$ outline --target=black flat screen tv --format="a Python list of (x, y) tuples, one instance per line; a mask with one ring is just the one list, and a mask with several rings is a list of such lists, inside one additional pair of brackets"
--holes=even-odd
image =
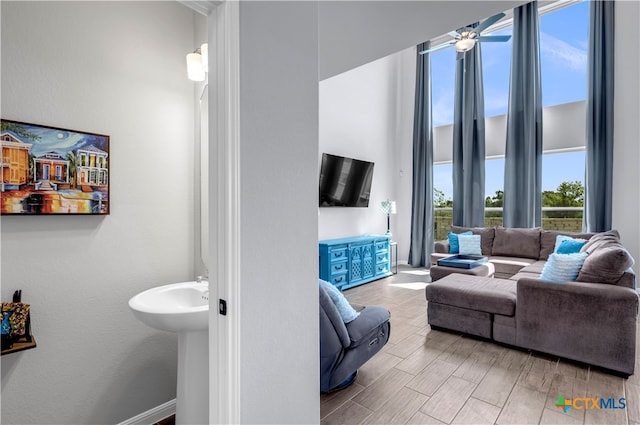
[(366, 161), (329, 154), (323, 153), (320, 170), (319, 193), (319, 207), (368, 207), (370, 196), (374, 163)]

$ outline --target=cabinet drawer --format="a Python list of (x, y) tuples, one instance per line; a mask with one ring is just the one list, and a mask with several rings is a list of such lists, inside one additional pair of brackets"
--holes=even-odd
[(330, 274), (332, 275), (345, 273), (347, 270), (347, 266), (348, 264), (346, 259), (343, 259), (345, 260), (332, 262), (330, 268)]
[(336, 275), (332, 275), (328, 281), (339, 288), (346, 283), (347, 283), (347, 275), (346, 273), (344, 274)]
[(346, 260), (347, 258), (347, 246), (342, 246), (340, 247), (334, 247), (329, 249), (329, 258), (331, 262), (335, 261)]
[(388, 262), (389, 260), (388, 252), (380, 252), (376, 254), (376, 263)]
[(389, 271), (389, 264), (388, 262), (384, 262), (386, 263), (377, 264), (376, 269), (376, 274), (378, 274), (385, 273)]
[(388, 249), (388, 241), (379, 241), (375, 243), (376, 252), (377, 251), (389, 250)]

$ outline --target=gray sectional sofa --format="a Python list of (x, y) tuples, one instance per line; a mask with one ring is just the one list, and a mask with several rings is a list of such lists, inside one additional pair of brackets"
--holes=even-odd
[[(635, 276), (631, 268), (633, 260), (620, 241), (618, 232), (612, 231), (594, 234), (550, 231), (540, 229), (476, 228), (451, 227), (454, 234), (468, 231), (481, 236), (482, 253), (495, 268), (495, 277), (487, 277), (459, 274), (451, 274), (427, 286), (428, 320), (432, 327), (454, 330), (491, 339), (502, 343), (555, 355), (601, 367), (626, 375), (633, 374), (636, 361), (636, 333), (638, 310), (638, 295)], [(549, 256), (553, 253), (558, 234), (589, 241), (581, 249), (588, 254), (576, 281), (553, 283), (541, 280), (540, 276)], [(435, 243), (435, 253), (430, 257), (433, 265), (437, 260), (450, 255), (448, 240)]]

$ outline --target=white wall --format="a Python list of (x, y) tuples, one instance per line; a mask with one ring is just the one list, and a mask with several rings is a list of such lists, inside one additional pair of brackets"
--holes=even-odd
[(145, 327), (132, 316), (126, 303), (130, 297), (147, 288), (193, 278), (194, 250), (194, 177), (194, 121), (193, 84), (186, 79), (185, 54), (194, 49), (194, 12), (175, 2), (2, 2), (2, 118), (6, 118), (110, 135), (111, 216), (24, 217), (6, 216), (2, 217), (2, 300), (9, 300), (14, 289), (22, 288), (24, 300), (32, 306), (32, 329), (38, 344), (37, 349), (2, 356), (2, 423), (79, 424), (116, 423), (175, 398), (177, 337)]
[(638, 70), (640, 66), (640, 34), (637, 30), (637, 24), (640, 20), (640, 1), (618, 1), (615, 6), (615, 44), (616, 48), (615, 65), (614, 122), (614, 149), (613, 200), (613, 228), (620, 231), (622, 241), (636, 261), (634, 268), (636, 273), (640, 273), (640, 223), (638, 219), (638, 211), (640, 211), (640, 167), (640, 147), (638, 141), (640, 130), (640, 85), (638, 81)]
[(389, 199), (397, 202), (397, 214), (391, 216), (391, 230), (399, 248), (399, 258), (406, 260), (408, 253), (411, 204), (411, 154), (405, 155), (405, 146), (412, 146), (413, 106), (415, 79), (415, 47), (402, 51), (324, 80), (319, 83), (320, 96), (319, 121), (320, 125), (318, 167), (323, 152), (375, 162), (369, 208), (319, 208), (319, 239), (326, 239), (364, 234), (385, 234), (387, 227), (387, 218), (380, 208), (381, 202)]
[(284, 423), (303, 424), (319, 422), (319, 379), (317, 207), (318, 104), (317, 5), (313, 2), (240, 2), (240, 120), (241, 254), (240, 324), (241, 368), (241, 423)]

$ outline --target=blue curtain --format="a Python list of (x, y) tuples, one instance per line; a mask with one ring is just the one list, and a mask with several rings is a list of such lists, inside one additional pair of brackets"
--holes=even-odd
[(590, 5), (590, 18), (588, 47), (587, 104), (585, 202), (583, 226), (585, 231), (594, 232), (610, 230), (612, 223), (612, 178), (613, 156), (614, 62), (614, 1), (591, 0)]
[[(422, 55), (417, 54), (415, 101), (413, 142), (413, 180), (412, 201), (411, 240), (408, 261), (411, 266), (418, 267), (428, 267), (430, 263), (429, 256), (433, 249), (434, 237), (433, 222), (434, 218), (433, 201), (433, 138), (431, 100), (431, 85), (430, 54), (426, 53)], [(429, 49), (430, 43), (426, 42), (417, 46), (417, 52)]]
[(477, 42), (475, 47), (466, 53), (458, 53), (456, 69), (454, 104), (453, 149), (453, 224), (458, 226), (475, 227), (484, 226), (485, 184), (485, 126), (483, 85), (481, 61), (481, 44)]
[(542, 161), (542, 101), (539, 44), (539, 25), (537, 0), (514, 9), (513, 38), (509, 100), (507, 123), (505, 160), (503, 226), (508, 227), (541, 227)]

